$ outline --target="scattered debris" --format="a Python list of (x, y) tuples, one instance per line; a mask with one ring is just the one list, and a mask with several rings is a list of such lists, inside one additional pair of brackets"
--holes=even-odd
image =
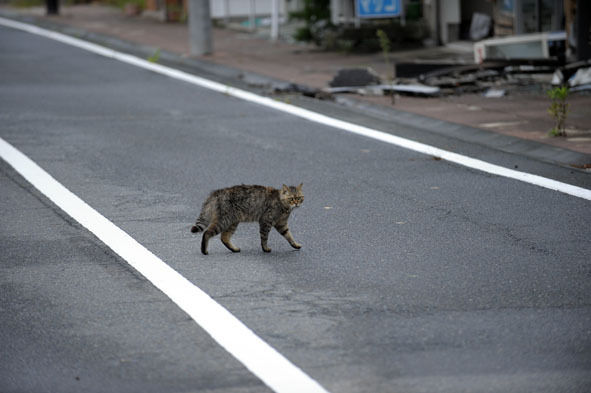
[(585, 84), (587, 85), (583, 85), (571, 88), (570, 91), (572, 92), (576, 92), (588, 90), (591, 90), (591, 84)]
[(504, 68), (503, 72), (507, 74), (538, 74), (547, 73), (549, 74), (554, 72), (557, 66), (547, 65), (541, 65), (523, 64), (521, 65), (510, 65)]
[(568, 83), (570, 87), (574, 87), (579, 86), (591, 84), (591, 67), (587, 67), (589, 68), (579, 68), (574, 75), (569, 78)]
[(435, 96), (439, 94), (441, 90), (439, 87), (422, 85), (423, 84), (386, 84), (365, 86), (361, 87), (355, 86), (350, 86), (326, 88), (323, 91), (330, 94), (347, 93), (351, 93), (365, 95), (385, 95), (393, 92), (413, 95), (428, 96)]
[(557, 68), (554, 73), (552, 80), (552, 85), (560, 85), (565, 83), (565, 81), (570, 79), (574, 75), (582, 68), (591, 68), (591, 60), (583, 60), (581, 61), (573, 62)]
[(490, 88), (484, 92), (484, 97), (489, 98), (497, 98), (504, 97), (506, 94), (506, 90), (504, 89), (500, 89)]
[(564, 49), (566, 44), (566, 33), (562, 30), (561, 32), (541, 33), (534, 34), (514, 35), (506, 37), (489, 39), (474, 43), (474, 62), (481, 63), (486, 60), (497, 59), (548, 59), (554, 57), (558, 57), (560, 53), (564, 53)]
[(402, 61), (400, 62), (394, 62), (394, 75), (398, 78), (418, 78), (422, 75), (435, 71), (452, 67), (457, 66), (463, 63), (451, 62), (416, 61), (408, 62)]
[(395, 64), (395, 74), (399, 76), (387, 84), (383, 84), (377, 73), (370, 68), (352, 68), (340, 70), (329, 83), (330, 88), (318, 89), (298, 84), (271, 80), (254, 74), (246, 73), (241, 75), (243, 81), (249, 85), (265, 89), (271, 94), (300, 94), (304, 96), (327, 100), (334, 99), (333, 94), (388, 95), (412, 95), (426, 97), (432, 97), (470, 93), (479, 93), (488, 98), (499, 98), (507, 96), (512, 90), (521, 86), (557, 86), (564, 85), (568, 82), (571, 91), (591, 90), (591, 60), (565, 64), (554, 58), (537, 58), (523, 59), (510, 58), (504, 59), (487, 60), (479, 64), (417, 63), (405, 63)]
[(431, 80), (435, 78), (450, 76), (458, 76), (463, 74), (472, 73), (483, 70), (487, 70), (491, 69), (496, 71), (503, 69), (507, 64), (503, 62), (489, 62), (482, 64), (467, 64), (449, 65), (446, 67), (434, 70), (426, 73), (419, 76), (419, 80), (424, 81)]
[(348, 93), (359, 93), (359, 91), (363, 88), (361, 88), (357, 86), (346, 86), (342, 87), (334, 87), (322, 89), (327, 93), (331, 94)]
[(404, 93), (417, 95), (432, 96), (438, 95), (440, 92), (440, 87), (427, 86), (419, 84), (398, 84), (396, 85), (382, 85), (384, 88), (384, 90), (390, 90), (394, 91), (398, 93)]
[(564, 83), (564, 76), (562, 71), (560, 70), (562, 69), (556, 69), (552, 77), (551, 84), (554, 86), (560, 85)]
[(279, 94), (294, 93), (303, 95), (308, 97), (319, 98), (325, 98), (320, 89), (312, 88), (304, 85), (293, 83), (272, 83), (270, 87), (270, 93), (275, 94)]
[[(482, 93), (487, 97), (504, 97), (512, 90), (511, 86), (531, 86), (564, 85), (568, 80), (572, 91), (585, 90), (591, 90), (591, 60), (581, 61), (575, 63), (563, 64), (557, 59), (541, 58), (543, 59), (501, 59), (486, 61), (480, 64), (434, 65), (422, 69), (427, 71), (413, 77), (399, 77), (394, 80), (394, 86), (417, 85), (440, 88), (440, 91), (417, 91), (402, 87), (397, 89), (401, 94), (416, 93), (428, 95), (456, 95), (466, 93)], [(410, 63), (404, 63), (403, 69), (409, 75), (406, 71)]]
[(329, 86), (334, 87), (357, 87), (381, 84), (381, 80), (378, 74), (372, 68), (353, 68), (349, 69), (345, 69), (339, 70), (336, 76), (329, 82)]
[(239, 75), (239, 78), (249, 86), (259, 88), (266, 89), (269, 94), (300, 94), (304, 96), (322, 99), (330, 99), (331, 97), (325, 92), (319, 89), (310, 87), (305, 85), (275, 80), (266, 77), (251, 73), (246, 72)]
[(487, 37), (490, 31), (491, 23), (491, 17), (485, 14), (475, 12), (472, 17), (470, 29), (470, 39), (474, 41), (483, 39), (483, 38)]

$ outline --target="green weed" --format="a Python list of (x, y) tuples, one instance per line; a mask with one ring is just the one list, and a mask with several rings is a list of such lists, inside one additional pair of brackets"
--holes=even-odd
[(147, 58), (148, 61), (154, 63), (158, 63), (160, 57), (160, 53), (161, 53), (160, 49), (158, 48), (152, 55)]
[[(388, 84), (393, 84), (393, 70), (392, 65), (390, 62), (391, 42), (386, 33), (382, 29), (378, 29), (376, 32), (379, 42), (380, 47), (382, 51), (388, 72), (386, 76)], [(394, 89), (391, 92), (391, 103), (394, 104), (395, 100)]]
[(14, 7), (22, 8), (37, 7), (45, 5), (45, 1), (43, 0), (11, 0), (9, 4)]
[(566, 136), (565, 125), (567, 117), (569, 104), (566, 102), (569, 92), (568, 86), (560, 86), (552, 89), (547, 92), (548, 95), (552, 101), (547, 111), (552, 117), (556, 125), (549, 131), (549, 135), (556, 137), (559, 136)]

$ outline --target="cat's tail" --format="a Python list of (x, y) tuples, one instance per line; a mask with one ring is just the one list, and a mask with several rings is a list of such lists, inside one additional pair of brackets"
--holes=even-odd
[(198, 219), (196, 223), (196, 224), (191, 227), (191, 232), (194, 233), (202, 232), (208, 225), (208, 224), (204, 222), (200, 219)]
[(192, 233), (196, 233), (204, 231), (209, 225), (210, 221), (208, 218), (206, 218), (204, 214), (201, 214), (194, 225), (190, 228)]
[(200, 214), (195, 224), (191, 228), (191, 232), (194, 233), (203, 232), (209, 225), (214, 214), (213, 212), (215, 208), (215, 200), (210, 196), (204, 203), (201, 210)]

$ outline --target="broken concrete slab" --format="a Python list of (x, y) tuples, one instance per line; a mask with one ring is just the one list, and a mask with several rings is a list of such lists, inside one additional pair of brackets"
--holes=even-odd
[(439, 87), (433, 86), (429, 86), (418, 84), (397, 84), (395, 85), (383, 85), (385, 91), (391, 90), (397, 93), (402, 93), (415, 95), (430, 96), (435, 96), (439, 94), (441, 90)]
[(246, 83), (249, 87), (254, 87), (264, 89), (270, 94), (288, 94), (295, 93), (310, 97), (326, 99), (327, 97), (322, 93), (320, 89), (314, 88), (300, 84), (282, 81), (249, 72), (244, 72), (239, 75), (239, 79)]
[(504, 89), (499, 89), (489, 88), (489, 89), (485, 91), (484, 96), (488, 98), (497, 98), (504, 97), (506, 94), (506, 90)]
[(556, 66), (545, 65), (521, 64), (523, 65), (511, 65), (504, 68), (503, 72), (509, 74), (509, 73), (528, 74), (552, 73), (556, 70)]
[(474, 43), (474, 59), (475, 63), (481, 63), (487, 59), (548, 59), (559, 55), (555, 48), (565, 48), (566, 34), (563, 30), (559, 32), (552, 32), (517, 35), (505, 37), (489, 39)]
[(551, 84), (555, 86), (560, 85), (562, 85), (564, 82), (564, 77), (563, 72), (559, 69), (557, 69), (553, 74), (551, 82)]
[(379, 85), (373, 85), (361, 87), (354, 86), (344, 87), (335, 87), (323, 89), (323, 91), (332, 94), (347, 93), (351, 93), (365, 95), (386, 95), (393, 92), (402, 94), (426, 96), (437, 96), (441, 91), (440, 87), (433, 86), (428, 86), (420, 84), (383, 84)]
[(447, 70), (453, 67), (465, 66), (465, 63), (442, 62), (426, 61), (414, 61), (412, 62), (395, 62), (394, 67), (394, 74), (396, 78), (418, 78), (426, 74), (437, 71), (446, 69)]
[(591, 90), (591, 84), (585, 84), (587, 85), (582, 85), (574, 87), (569, 90), (572, 92), (583, 91), (587, 91)]
[(284, 82), (285, 83), (277, 83), (272, 84), (269, 89), (272, 94), (277, 94), (296, 93), (305, 96), (309, 97), (327, 99), (328, 97), (319, 89), (307, 86), (300, 84)]
[(583, 85), (591, 84), (591, 67), (587, 67), (589, 68), (579, 68), (573, 76), (569, 78), (568, 83), (570, 87), (582, 86)]
[(381, 84), (381, 80), (378, 74), (373, 69), (369, 68), (358, 68), (342, 69), (338, 71), (337, 75), (329, 82), (329, 86), (334, 87), (355, 87)]

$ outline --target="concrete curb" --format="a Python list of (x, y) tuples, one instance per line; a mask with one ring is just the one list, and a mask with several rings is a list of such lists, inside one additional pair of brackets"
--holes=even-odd
[(476, 144), (507, 153), (520, 155), (537, 160), (566, 167), (586, 173), (591, 173), (578, 167), (591, 163), (591, 155), (568, 150), (534, 141), (522, 139), (481, 129), (436, 119), (390, 108), (372, 105), (358, 99), (347, 97), (340, 97), (336, 100), (343, 105), (394, 122), (456, 139), (467, 142)]

